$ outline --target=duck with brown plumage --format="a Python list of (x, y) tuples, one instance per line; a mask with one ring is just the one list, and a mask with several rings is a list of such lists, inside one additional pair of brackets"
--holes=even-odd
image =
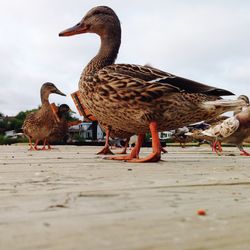
[[(149, 66), (145, 66), (130, 64), (114, 64), (121, 44), (121, 28), (119, 19), (116, 14), (110, 7), (104, 6), (99, 6), (90, 10), (77, 25), (61, 32), (58, 36), (70, 36), (83, 33), (94, 33), (100, 36), (101, 42), (100, 50), (84, 69), (80, 78), (79, 85), (80, 94), (85, 107), (95, 116), (98, 121), (108, 125), (106, 129), (122, 130), (132, 134), (138, 134), (138, 141), (136, 146), (129, 156), (112, 157), (109, 159), (122, 160), (126, 160), (132, 162), (156, 162), (160, 160), (161, 156), (161, 147), (158, 132), (174, 129), (193, 123), (208, 119), (234, 109), (243, 103), (239, 101), (229, 101), (221, 100), (220, 96), (233, 94), (229, 91), (206, 85), (176, 76)], [(146, 132), (151, 132), (152, 138), (152, 146), (153, 152), (147, 157), (139, 159), (138, 157), (140, 148)]]
[[(39, 141), (43, 141), (47, 139), (55, 126), (56, 126), (57, 122), (57, 118), (53, 112), (53, 111), (49, 102), (49, 98), (50, 94), (56, 94), (64, 96), (67, 96), (59, 90), (53, 83), (48, 82), (43, 84), (40, 91), (41, 99), (41, 106), (39, 110), (35, 112), (30, 113), (26, 118), (24, 121), (22, 128), (25, 135), (29, 140), (30, 150), (38, 150), (38, 145)], [(32, 145), (32, 140), (36, 141), (34, 145)], [(43, 150), (46, 148), (44, 147), (41, 149)]]
[(61, 104), (58, 108), (57, 114), (58, 120), (58, 121), (55, 125), (47, 139), (48, 143), (49, 141), (48, 148), (51, 149), (50, 144), (61, 143), (66, 143), (68, 138), (68, 122), (66, 118), (66, 117), (71, 110), (69, 106), (66, 104)]

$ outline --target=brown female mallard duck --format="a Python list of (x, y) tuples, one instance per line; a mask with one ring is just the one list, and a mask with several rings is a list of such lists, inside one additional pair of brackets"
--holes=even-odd
[[(121, 41), (121, 31), (120, 22), (116, 14), (111, 8), (104, 6), (99, 6), (90, 10), (78, 24), (60, 33), (59, 36), (69, 36), (84, 33), (95, 33), (101, 37), (101, 46), (99, 52), (89, 63), (84, 69), (80, 79), (79, 85), (82, 101), (88, 110), (101, 122), (109, 125), (112, 129), (126, 131), (132, 134), (138, 134), (138, 141), (136, 146), (128, 157), (115, 157), (111, 159), (123, 159), (136, 162), (159, 161), (161, 154), (161, 148), (158, 135), (158, 131), (164, 131), (180, 127), (216, 116), (220, 114), (233, 109), (242, 103), (238, 101), (219, 101), (221, 95), (232, 95), (231, 92), (206, 85), (176, 76), (148, 66), (143, 66), (127, 64), (114, 64), (116, 58), (118, 53)], [(152, 135), (152, 144), (153, 152), (147, 157), (143, 159), (136, 159), (145, 133), (150, 131)]]
[[(58, 107), (57, 116), (59, 118), (59, 122), (56, 123), (55, 126), (47, 139), (49, 143), (62, 142), (64, 142), (65, 143), (67, 139), (68, 127), (68, 123), (66, 119), (66, 115), (71, 111), (68, 105), (66, 104), (62, 104)], [(51, 147), (48, 144), (49, 148)]]
[[(41, 102), (42, 104), (39, 110), (28, 115), (24, 121), (22, 128), (23, 129), (23, 133), (28, 137), (30, 146), (30, 149), (38, 150), (37, 146), (39, 142), (39, 141), (43, 141), (46, 140), (56, 125), (58, 121), (56, 116), (53, 112), (48, 99), (50, 94), (54, 93), (64, 96), (67, 96), (63, 93), (52, 83), (47, 82), (43, 84), (40, 91), (41, 95)], [(35, 141), (34, 147), (32, 144), (32, 140), (36, 140)], [(42, 148), (45, 149), (45, 147)]]

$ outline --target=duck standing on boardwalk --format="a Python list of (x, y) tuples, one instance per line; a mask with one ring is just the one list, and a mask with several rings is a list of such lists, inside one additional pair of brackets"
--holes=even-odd
[[(249, 107), (249, 98), (244, 95), (240, 95), (237, 99), (245, 102), (244, 107), (237, 108), (234, 112), (234, 117), (222, 116), (216, 117), (205, 122), (209, 123), (209, 128), (201, 130), (195, 130), (191, 132), (186, 133), (186, 135), (199, 140), (203, 140), (207, 141), (211, 143), (212, 150), (219, 155), (222, 150), (221, 142), (237, 145), (243, 155), (248, 155), (243, 149), (243, 141), (247, 140), (247, 136), (250, 135), (250, 130), (249, 132), (245, 129), (239, 127), (240, 125), (238, 121), (237, 117), (241, 115), (243, 108)], [(250, 120), (245, 119), (243, 122), (245, 128), (250, 125)]]
[(248, 107), (239, 113), (210, 128), (206, 130), (201, 132), (201, 134), (207, 137), (209, 137), (214, 141), (213, 146), (213, 147), (217, 154), (219, 149), (220, 153), (222, 150), (221, 146), (221, 142), (236, 145), (239, 149), (242, 155), (246, 156), (250, 156), (250, 154), (244, 150), (243, 146), (243, 142), (250, 136), (250, 107)]
[[(121, 41), (121, 31), (120, 22), (116, 14), (111, 8), (104, 6), (99, 6), (90, 10), (77, 25), (60, 33), (59, 36), (69, 36), (84, 33), (95, 33), (101, 37), (101, 46), (99, 52), (89, 63), (84, 69), (79, 82), (79, 90), (85, 107), (95, 116), (97, 120), (107, 125), (112, 129), (126, 131), (132, 134), (138, 134), (138, 143), (129, 156), (112, 157), (111, 159), (126, 160), (133, 162), (155, 162), (160, 160), (161, 154), (161, 148), (158, 131), (164, 131), (173, 129), (210, 118), (231, 110), (240, 105), (243, 105), (241, 101), (231, 101), (221, 100), (220, 96), (233, 94), (231, 92), (206, 85), (176, 76), (148, 66), (144, 66), (127, 64), (114, 64), (116, 58), (118, 53)], [(140, 159), (138, 158), (139, 152), (145, 133), (150, 131), (152, 135), (152, 144), (153, 152), (147, 157)]]
[[(62, 104), (58, 107), (57, 116), (59, 118), (59, 122), (56, 123), (55, 126), (47, 139), (49, 143), (54, 143), (61, 142), (66, 143), (67, 139), (68, 127), (68, 123), (66, 119), (66, 115), (71, 111), (68, 105), (66, 104)], [(50, 146), (49, 147), (50, 149)]]
[[(43, 84), (40, 91), (41, 97), (41, 102), (42, 104), (39, 110), (28, 115), (24, 121), (22, 128), (23, 129), (23, 133), (28, 137), (30, 146), (30, 149), (38, 150), (37, 144), (38, 146), (39, 141), (42, 141), (46, 142), (47, 139), (54, 128), (58, 122), (59, 121), (52, 109), (49, 102), (49, 95), (53, 93), (58, 94), (63, 96), (67, 96), (63, 93), (52, 83), (47, 82)], [(35, 142), (34, 147), (32, 144), (32, 140), (36, 141)], [(45, 149), (45, 145), (44, 143), (44, 147), (41, 149)]]

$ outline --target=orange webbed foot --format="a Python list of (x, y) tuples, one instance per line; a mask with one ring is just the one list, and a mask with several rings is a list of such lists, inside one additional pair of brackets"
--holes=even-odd
[(158, 162), (161, 158), (161, 151), (162, 147), (160, 143), (159, 137), (158, 135), (157, 122), (153, 121), (149, 124), (151, 134), (152, 136), (152, 146), (153, 152), (146, 157), (144, 158), (139, 159), (139, 152), (142, 145), (142, 143), (145, 137), (145, 134), (140, 134), (138, 135), (138, 139), (136, 147), (134, 148), (129, 156), (111, 157), (107, 159), (116, 160), (123, 160), (129, 162), (135, 163), (154, 162)]
[(250, 153), (246, 152), (248, 151), (242, 150), (241, 149), (240, 155), (243, 156), (250, 156)]
[(138, 159), (134, 159), (128, 160), (126, 161), (133, 163), (139, 163), (154, 162), (158, 162), (161, 158), (161, 151), (160, 153), (158, 152), (152, 152), (151, 154), (144, 158), (139, 159), (138, 157)]
[(104, 147), (101, 151), (96, 154), (99, 155), (106, 155), (111, 154), (109, 155), (114, 155), (114, 153), (110, 150), (109, 146), (104, 146)]

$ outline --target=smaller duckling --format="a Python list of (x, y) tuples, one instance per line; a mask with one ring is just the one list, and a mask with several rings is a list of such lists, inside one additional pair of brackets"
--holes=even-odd
[[(35, 112), (29, 114), (24, 121), (22, 128), (25, 135), (29, 140), (30, 150), (38, 150), (37, 144), (38, 146), (39, 141), (43, 141), (47, 139), (50, 134), (58, 121), (56, 120), (58, 119), (54, 113), (50, 105), (49, 100), (49, 95), (53, 93), (64, 96), (67, 96), (59, 90), (53, 83), (48, 82), (43, 84), (40, 91), (41, 97), (41, 102), (42, 104), (39, 110)], [(35, 140), (35, 144), (33, 146), (32, 144), (32, 140)], [(41, 149), (45, 149), (44, 147)]]
[(50, 143), (60, 142), (64, 142), (64, 144), (67, 140), (68, 127), (68, 123), (66, 119), (66, 115), (71, 111), (68, 105), (66, 104), (61, 104), (58, 108), (57, 115), (59, 122), (55, 124), (55, 126), (47, 139), (48, 150), (49, 149), (51, 149)]

